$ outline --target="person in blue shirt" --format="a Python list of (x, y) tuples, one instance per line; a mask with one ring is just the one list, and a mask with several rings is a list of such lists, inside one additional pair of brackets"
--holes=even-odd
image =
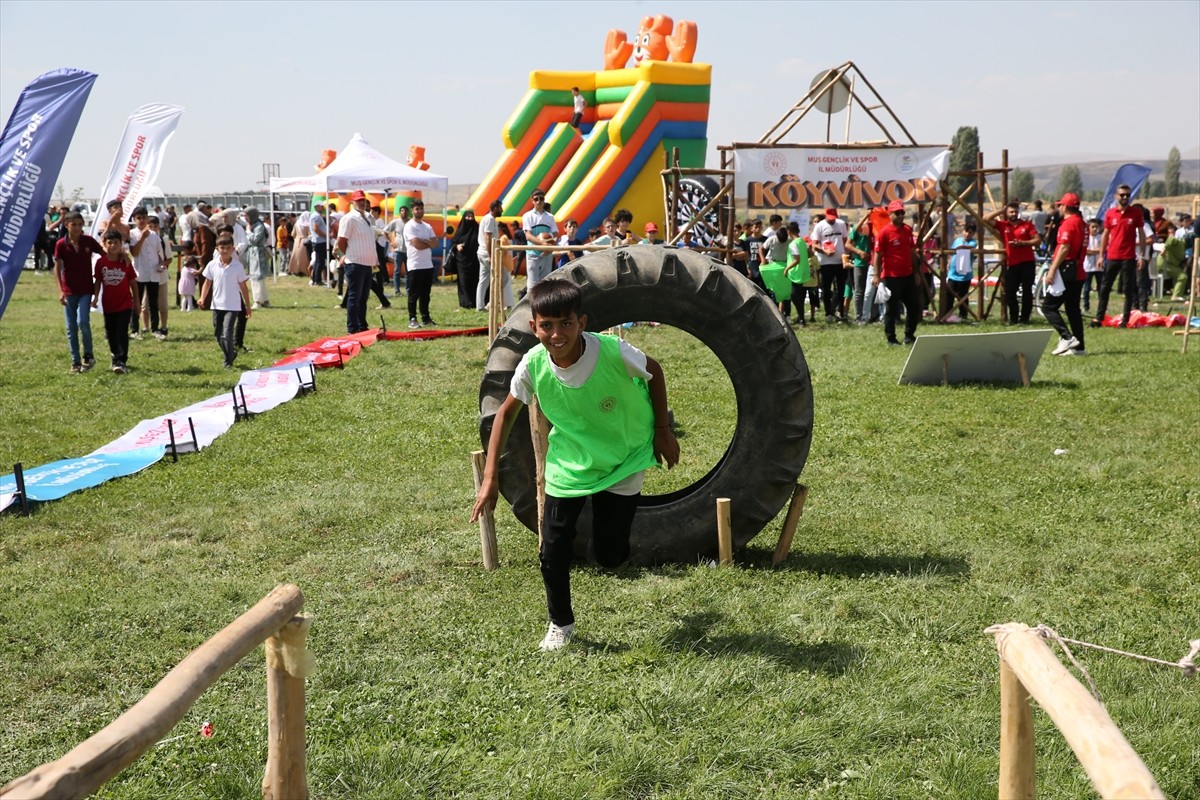
[(954, 251), (947, 274), (947, 286), (954, 299), (952, 302), (959, 317), (965, 321), (969, 319), (970, 311), (969, 295), (971, 286), (971, 280), (974, 275), (973, 251), (978, 245), (976, 235), (977, 225), (969, 220), (964, 226), (964, 233), (955, 239), (952, 245)]

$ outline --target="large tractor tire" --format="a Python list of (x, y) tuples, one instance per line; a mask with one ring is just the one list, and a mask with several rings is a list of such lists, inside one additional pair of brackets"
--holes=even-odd
[[(730, 497), (734, 546), (743, 547), (787, 504), (807, 458), (812, 437), (813, 403), (809, 371), (799, 343), (770, 298), (739, 273), (702, 254), (660, 246), (639, 245), (588, 254), (551, 274), (548, 280), (567, 280), (581, 286), (589, 330), (601, 331), (628, 321), (654, 321), (674, 326), (696, 337), (716, 355), (730, 376), (736, 399), (737, 419), (731, 443), (716, 465), (696, 483), (668, 494), (644, 496), (633, 524), (630, 563), (645, 565), (668, 562), (689, 563), (714, 557), (717, 551), (716, 498)], [(487, 447), (495, 413), (507, 395), (513, 374), (522, 356), (538, 342), (530, 327), (531, 313), (527, 301), (521, 301), (492, 344), (480, 390), (480, 438)], [(531, 530), (537, 530), (535, 466), (526, 408), (515, 423), (500, 462), (500, 489), (518, 519)], [(588, 554), (591, 535), (590, 510), (585, 510), (579, 522), (578, 553)], [(670, 362), (663, 365), (670, 381)]]

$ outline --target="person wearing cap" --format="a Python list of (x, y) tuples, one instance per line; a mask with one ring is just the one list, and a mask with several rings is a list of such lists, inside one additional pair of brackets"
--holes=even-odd
[[(558, 226), (553, 216), (545, 207), (545, 192), (540, 188), (536, 188), (531, 194), (532, 209), (522, 216), (522, 229), (526, 236), (528, 244), (537, 245), (554, 245), (558, 236)], [(554, 264), (552, 252), (529, 250), (526, 254), (527, 291), (551, 272)]]
[(340, 219), (336, 244), (337, 251), (342, 258), (345, 281), (345, 303), (347, 314), (347, 333), (352, 334), (367, 331), (366, 310), (373, 272), (377, 260), (373, 222), (369, 217), (370, 201), (362, 190), (356, 190), (349, 196), (353, 209)]
[[(984, 217), (985, 221), (994, 221), (994, 227), (1001, 235), (1005, 250), (1005, 265), (1002, 277), (1009, 324), (1029, 324), (1033, 302), (1033, 284), (1036, 274), (1036, 248), (1041, 246), (1042, 239), (1033, 222), (1019, 216), (1019, 201), (1014, 201)], [(1006, 217), (1002, 220), (995, 219), (1002, 214)]]
[(1121, 328), (1127, 327), (1138, 291), (1138, 271), (1145, 269), (1145, 263), (1138, 255), (1138, 249), (1145, 244), (1144, 218), (1140, 209), (1130, 205), (1132, 190), (1127, 184), (1121, 184), (1115, 192), (1116, 204), (1107, 210), (1104, 217), (1100, 249), (1106, 261), (1104, 277), (1100, 287), (1096, 316), (1091, 323), (1092, 327), (1100, 327), (1104, 319), (1113, 285), (1120, 276), (1125, 294)]
[(892, 346), (899, 346), (896, 336), (896, 319), (902, 302), (905, 308), (905, 344), (914, 344), (916, 328), (922, 314), (914, 273), (919, 267), (919, 257), (916, 250), (912, 228), (904, 223), (904, 204), (900, 201), (892, 201), (887, 208), (891, 221), (876, 234), (872, 263), (874, 271), (872, 283), (877, 288), (882, 282), (890, 292), (885, 304), (884, 330), (887, 343)]
[(821, 291), (827, 323), (848, 321), (843, 311), (842, 299), (845, 295), (846, 283), (846, 271), (843, 261), (848, 230), (845, 222), (839, 218), (837, 210), (833, 208), (825, 208), (823, 218), (812, 228), (811, 239), (819, 264)]
[[(1086, 275), (1084, 270), (1088, 238), (1087, 230), (1079, 210), (1080, 200), (1076, 193), (1065, 193), (1058, 203), (1065, 216), (1058, 230), (1054, 255), (1044, 278), (1046, 293), (1041, 306), (1047, 321), (1060, 335), (1059, 345), (1052, 351), (1054, 355), (1069, 356), (1086, 355), (1081, 304), (1081, 296)], [(1065, 308), (1066, 323), (1063, 319), (1063, 312)]]
[(661, 244), (662, 240), (658, 238), (658, 228), (655, 222), (648, 222), (645, 226), (645, 236), (640, 243), (647, 245)]

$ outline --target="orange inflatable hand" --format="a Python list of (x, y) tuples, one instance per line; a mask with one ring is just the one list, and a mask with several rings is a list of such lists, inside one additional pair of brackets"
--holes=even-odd
[(610, 29), (607, 34), (604, 47), (604, 69), (623, 69), (633, 49), (633, 45), (627, 41), (626, 33), (618, 29)]
[(694, 22), (682, 20), (676, 25), (674, 35), (668, 36), (666, 42), (671, 55), (671, 60), (678, 63), (692, 63), (697, 45), (698, 27)]

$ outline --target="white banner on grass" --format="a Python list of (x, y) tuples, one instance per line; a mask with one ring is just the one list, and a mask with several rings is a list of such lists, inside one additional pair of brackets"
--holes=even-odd
[[(176, 444), (176, 453), (186, 453), (204, 449), (234, 424), (234, 412), (230, 395), (224, 395), (224, 407), (201, 408), (200, 404), (152, 419), (144, 420), (123, 436), (107, 445), (93, 452), (97, 454), (117, 453), (153, 445), (170, 446), (170, 420)], [(195, 431), (195, 442), (192, 437), (193, 427)]]
[(736, 193), (746, 199), (750, 209), (847, 208), (867, 208), (887, 205), (890, 201), (929, 202), (937, 196), (939, 183), (948, 170), (950, 150), (943, 147), (914, 147), (894, 146), (863, 148), (843, 147), (827, 148), (792, 145), (780, 145), (772, 147), (737, 148), (734, 154)]
[(128, 219), (130, 213), (139, 204), (147, 189), (156, 181), (167, 146), (185, 109), (180, 106), (158, 103), (141, 106), (130, 116), (102, 192), (92, 232), (94, 236), (102, 219), (107, 219), (106, 204), (113, 199), (122, 199), (123, 219)]

